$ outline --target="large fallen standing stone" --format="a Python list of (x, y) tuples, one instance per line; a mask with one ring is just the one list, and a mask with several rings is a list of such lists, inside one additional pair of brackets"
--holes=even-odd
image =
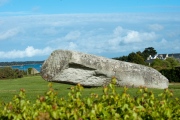
[(44, 79), (48, 81), (61, 82), (75, 84), (79, 83), (84, 86), (90, 86), (88, 87), (97, 86), (101, 86), (106, 85), (110, 83), (113, 76), (117, 78), (117, 84), (118, 86), (122, 86), (137, 87), (142, 86), (150, 88), (159, 88), (161, 89), (168, 88), (169, 80), (156, 70), (152, 68), (141, 65), (110, 59), (102, 57), (84, 53), (72, 51), (64, 50), (57, 50), (53, 52), (52, 52), (50, 56), (43, 64), (41, 70), (41, 75)]

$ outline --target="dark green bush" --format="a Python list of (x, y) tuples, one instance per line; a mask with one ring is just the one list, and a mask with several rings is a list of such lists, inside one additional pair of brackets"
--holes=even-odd
[(17, 69), (13, 69), (10, 67), (3, 67), (1, 68), (0, 69), (0, 79), (11, 79), (18, 78), (22, 78), (24, 73), (23, 71)]
[(160, 70), (161, 73), (166, 77), (168, 77), (166, 78), (170, 81), (168, 82), (180, 82), (180, 66), (178, 69), (178, 67), (174, 69), (164, 69)]

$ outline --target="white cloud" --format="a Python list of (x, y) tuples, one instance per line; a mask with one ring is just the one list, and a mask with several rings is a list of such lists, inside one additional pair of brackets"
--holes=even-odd
[[(8, 52), (1, 52), (1, 59), (4, 55), (4, 58), (11, 58), (7, 56), (15, 56), (15, 58), (22, 57), (27, 57), (44, 55), (46, 54), (41, 52), (44, 51), (44, 47), (48, 46), (52, 49), (66, 49), (77, 50), (83, 52), (91, 53), (100, 55), (102, 53), (108, 56), (108, 52), (115, 53), (123, 54), (125, 52), (131, 52), (134, 50), (144, 50), (145, 47), (154, 46), (159, 46), (163, 45), (165, 47), (162, 49), (170, 48), (168, 43), (174, 43), (175, 40), (179, 41), (179, 33), (180, 15), (176, 13), (176, 18), (174, 19), (172, 14), (150, 14), (152, 15), (144, 14), (137, 13), (135, 14), (70, 14), (38, 15), (23, 15), (25, 14), (14, 16), (8, 15), (1, 16), (1, 26), (0, 31), (4, 30), (8, 30), (4, 32), (0, 32), (0, 38), (1, 42), (0, 45), (1, 51), (10, 51)], [(31, 45), (32, 46), (36, 46), (36, 49), (31, 47), (22, 50), (22, 47)], [(168, 42), (159, 42), (164, 38)], [(174, 34), (168, 37), (169, 32), (170, 31)], [(177, 48), (178, 44), (177, 43), (172, 47)], [(18, 26), (23, 29), (15, 29)], [(10, 50), (15, 49), (14, 52)], [(165, 25), (166, 29), (163, 29)], [(10, 40), (4, 40), (10, 38)], [(15, 53), (18, 53), (17, 57)]]
[(144, 42), (154, 40), (158, 37), (157, 36), (154, 32), (141, 32), (133, 30), (123, 29), (123, 28), (119, 26), (115, 28), (114, 31), (114, 39), (113, 37), (110, 41), (109, 39), (109, 43), (112, 45), (115, 45), (117, 47), (118, 44), (122, 43), (125, 44), (123, 43), (127, 44), (129, 43)]
[(79, 38), (81, 34), (79, 31), (72, 31), (68, 33), (64, 38), (67, 40), (75, 40)]
[(49, 55), (53, 50), (52, 48), (48, 47), (47, 47), (43, 49), (35, 49), (34, 47), (30, 46), (29, 46), (24, 50), (14, 50), (6, 52), (0, 51), (0, 58), (9, 58), (7, 59), (18, 58), (31, 57), (38, 56)]
[(180, 49), (179, 45), (180, 47), (180, 44), (179, 39), (178, 39), (171, 41), (168, 40), (164, 38), (162, 40), (158, 41), (154, 44), (155, 48), (159, 49), (161, 51), (159, 53), (163, 54), (172, 53), (179, 53)]
[(119, 26), (115, 28), (114, 31), (114, 35), (117, 36), (121, 36), (124, 32), (125, 30), (120, 26)]
[(159, 31), (164, 29), (164, 27), (162, 25), (158, 24), (152, 24), (148, 26), (150, 27), (149, 28), (154, 31)]
[(130, 31), (126, 34), (128, 35), (124, 37), (124, 41), (125, 43), (140, 42), (144, 42), (148, 41), (155, 40), (157, 36), (154, 32), (146, 33), (148, 32), (142, 32), (134, 31)]
[(1, 32), (0, 35), (0, 40), (4, 40), (15, 36), (16, 35), (20, 32), (20, 30), (16, 28), (11, 28), (13, 29), (10, 29), (5, 32)]
[(138, 42), (142, 41), (141, 40), (139, 32), (135, 31), (129, 31), (126, 36), (125, 36), (123, 41), (126, 43)]

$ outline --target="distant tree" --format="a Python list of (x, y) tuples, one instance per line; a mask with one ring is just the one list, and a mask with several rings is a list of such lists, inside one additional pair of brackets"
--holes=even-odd
[(132, 54), (131, 52), (128, 56), (128, 62), (137, 63), (135, 64), (140, 64), (144, 65), (145, 63), (143, 58), (140, 54), (132, 52)]
[[(179, 68), (175, 66), (179, 66), (180, 65), (179, 61), (172, 57), (170, 57), (165, 60), (158, 60), (164, 63), (165, 64), (162, 64), (167, 67), (161, 67), (162, 65), (161, 66), (159, 65), (160, 66), (154, 66), (153, 64), (153, 68), (154, 67), (166, 77), (168, 78), (169, 82), (180, 82), (180, 73), (179, 75), (180, 71), (180, 68)], [(154, 62), (153, 63), (154, 65)], [(158, 67), (158, 70), (157, 68)]]
[(149, 48), (145, 48), (145, 50), (143, 52), (139, 51), (135, 52), (137, 53), (133, 52), (131, 53), (127, 56), (125, 56), (113, 58), (114, 59), (123, 61), (135, 63), (139, 64), (146, 65), (145, 59), (146, 60), (148, 56), (149, 58), (149, 55), (152, 55), (153, 56), (157, 54), (156, 50), (152, 47), (147, 47)]
[(142, 55), (145, 61), (147, 58), (148, 56), (149, 58), (149, 55), (153, 56), (157, 54), (156, 50), (152, 47), (147, 47), (149, 48), (145, 48), (145, 49), (142, 53)]
[(178, 60), (172, 57), (169, 57), (165, 60), (168, 61), (170, 64), (171, 69), (173, 69), (177, 66), (180, 66), (180, 64)]
[(122, 61), (131, 62), (133, 63), (145, 65), (145, 61), (143, 57), (143, 54), (139, 51), (135, 53), (135, 52), (130, 53), (128, 56), (125, 56), (113, 58), (114, 59)]
[(128, 57), (128, 62), (133, 62), (134, 60), (134, 56), (135, 58), (136, 53), (133, 52), (129, 54)]
[(161, 71), (159, 70), (166, 69), (170, 69), (171, 67), (171, 65), (168, 61), (159, 59), (156, 59), (152, 62), (151, 67), (156, 68), (154, 69)]
[(22, 78), (23, 76), (23, 71), (17, 69), (13, 69), (10, 67), (3, 67), (1, 68), (0, 69), (0, 79), (4, 79), (17, 78)]
[(128, 61), (128, 56), (124, 56), (120, 57), (112, 58), (114, 59), (122, 61)]
[(143, 57), (143, 55), (141, 51), (139, 51), (135, 53)]

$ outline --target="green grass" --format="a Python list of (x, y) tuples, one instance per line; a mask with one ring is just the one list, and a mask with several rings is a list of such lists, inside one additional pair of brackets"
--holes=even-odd
[[(32, 101), (36, 99), (38, 95), (44, 95), (45, 92), (49, 89), (48, 86), (48, 82), (44, 80), (39, 76), (29, 76), (31, 77), (26, 77), (18, 79), (12, 79), (4, 80), (0, 80), (0, 100), (5, 101), (11, 101), (14, 95), (17, 95), (22, 88), (26, 90), (26, 96), (29, 100), (33, 100)], [(53, 88), (58, 91), (61, 95), (65, 95), (69, 90), (68, 88), (72, 87), (71, 86), (71, 85), (55, 83), (53, 83)]]
[[(44, 95), (45, 92), (49, 89), (48, 86), (48, 82), (42, 79), (41, 76), (28, 76), (30, 77), (19, 78), (21, 79), (16, 79), (0, 80), (0, 99), (1, 101), (8, 102), (12, 100), (14, 96), (18, 94), (20, 89), (22, 89), (22, 88), (26, 90), (26, 96), (30, 101), (34, 102), (38, 95)], [(68, 92), (70, 92), (71, 85), (59, 83), (53, 83), (53, 88), (58, 92), (58, 96), (61, 97), (67, 97)], [(92, 93), (102, 94), (103, 92), (102, 93), (103, 88), (102, 87), (99, 87), (95, 88), (84, 88), (83, 95), (83, 97), (87, 97), (88, 96)], [(180, 84), (170, 84), (169, 89), (171, 89), (173, 92), (175, 97), (176, 97), (180, 98)], [(134, 96), (136, 96), (136, 91), (137, 93), (138, 88), (129, 88), (128, 91), (128, 93)], [(157, 96), (158, 94), (163, 92), (163, 90), (159, 89), (148, 89), (151, 91)], [(117, 89), (116, 89), (118, 93), (122, 93), (123, 92), (123, 88), (121, 87), (117, 87)]]

